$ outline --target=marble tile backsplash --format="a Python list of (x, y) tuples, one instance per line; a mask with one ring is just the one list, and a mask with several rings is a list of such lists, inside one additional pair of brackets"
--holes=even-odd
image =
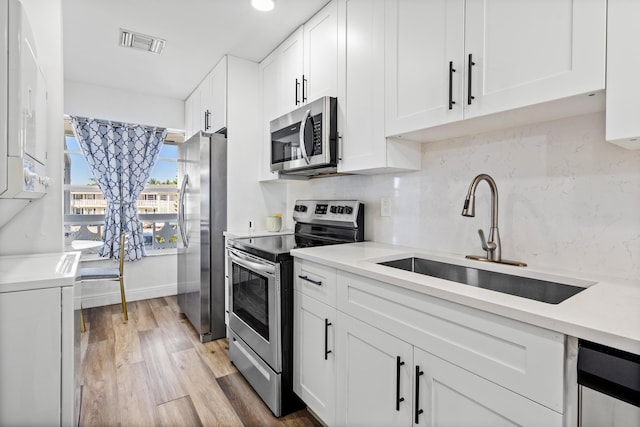
[[(426, 144), (422, 147), (422, 169), (416, 172), (368, 176), (341, 176), (288, 184), (286, 211), (290, 212), (296, 198), (361, 199), (366, 205), (365, 239), (461, 254), (483, 254), (477, 232), (480, 227), (488, 233), (490, 223), (490, 192), (487, 183), (480, 183), (476, 195), (476, 218), (467, 218), (460, 215), (469, 184), (477, 174), (488, 173), (495, 179), (499, 192), (499, 227), (502, 239), (503, 258), (527, 262), (531, 265), (580, 273), (585, 276), (596, 274), (632, 279), (640, 279), (640, 151), (628, 151), (604, 141), (604, 112)], [(391, 200), (391, 217), (380, 217), (381, 197)]]

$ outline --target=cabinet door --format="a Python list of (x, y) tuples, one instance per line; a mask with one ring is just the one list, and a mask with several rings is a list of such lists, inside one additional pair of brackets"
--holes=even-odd
[(227, 60), (225, 56), (216, 66), (208, 77), (209, 103), (206, 109), (211, 112), (208, 116), (205, 131), (210, 132), (216, 132), (226, 127), (227, 87)]
[(607, 12), (608, 25), (607, 30), (606, 95), (606, 140), (629, 149), (640, 149), (640, 104), (637, 99), (640, 92), (640, 80), (637, 73), (640, 68), (640, 43), (636, 43), (637, 27), (637, 20), (640, 15), (640, 2), (624, 0), (609, 0)]
[(61, 419), (61, 292), (60, 287), (38, 290), (0, 294), (0, 348), (2, 352), (0, 359), (0, 425), (35, 425), (60, 425)]
[(412, 389), (412, 348), (409, 344), (338, 311), (336, 334), (337, 341), (336, 346), (338, 370), (337, 399), (337, 413), (336, 424), (343, 426), (407, 426), (411, 425)]
[(322, 96), (337, 96), (338, 54), (338, 27), (337, 2), (333, 1), (311, 18), (303, 27), (304, 53), (304, 72), (302, 92), (302, 103), (310, 102)]
[(203, 123), (201, 111), (201, 90), (198, 86), (185, 102), (185, 137), (189, 138), (197, 132), (203, 129)]
[[(386, 41), (385, 45), (386, 135), (391, 136), (408, 131), (420, 129), (456, 120), (462, 119), (462, 94), (464, 53), (464, 0), (392, 0), (387, 2), (385, 37)], [(448, 105), (450, 85), (452, 105)]]
[(328, 425), (335, 425), (335, 381), (336, 377), (334, 335), (336, 316), (335, 309), (297, 291), (294, 294), (294, 362), (293, 385), (294, 391), (321, 420)]
[(338, 166), (341, 173), (384, 166), (386, 162), (386, 142), (384, 133), (384, 2), (372, 2), (368, 0), (347, 0), (346, 5), (346, 82), (345, 87), (346, 95), (342, 101), (345, 105), (345, 119), (343, 125), (344, 133), (342, 143), (342, 160)]
[(281, 59), (282, 86), (280, 89), (278, 112), (277, 116), (285, 114), (293, 110), (302, 104), (302, 90), (303, 58), (303, 31), (301, 27), (286, 40), (282, 43), (278, 49), (280, 53)]
[(604, 88), (606, 0), (566, 0), (519, 2), (504, 0), (466, 0), (465, 33), (466, 68), (469, 68), (469, 55), (472, 55), (471, 76), (471, 94), (474, 98), (469, 106), (465, 95), (465, 118), (493, 113), (590, 92)]
[(419, 403), (411, 410), (415, 424), (433, 427), (448, 426), (562, 426), (562, 415), (556, 412), (482, 378), (446, 361), (419, 349), (414, 348), (414, 404)]

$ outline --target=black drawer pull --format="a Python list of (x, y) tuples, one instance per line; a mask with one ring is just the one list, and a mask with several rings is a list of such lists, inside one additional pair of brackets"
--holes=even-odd
[(457, 71), (453, 68), (453, 63), (451, 60), (449, 63), (449, 83), (448, 94), (449, 98), (448, 109), (452, 111), (453, 105), (457, 102), (453, 101), (453, 73)]
[(468, 105), (472, 105), (472, 100), (476, 99), (475, 98), (472, 94), (472, 72), (473, 66), (477, 64), (473, 61), (472, 54), (468, 54), (468, 82), (467, 101)]
[(400, 403), (406, 400), (402, 397), (400, 397), (400, 371), (401, 367), (406, 363), (402, 361), (401, 362), (401, 357), (397, 355), (396, 366), (396, 411), (400, 411)]
[(324, 350), (324, 359), (328, 361), (328, 354), (332, 353), (332, 351), (328, 349), (328, 327), (332, 325), (332, 324), (329, 320), (325, 318), (325, 338), (324, 345), (325, 343)]
[(419, 393), (419, 384), (420, 378), (425, 372), (421, 371), (419, 365), (416, 365), (415, 368), (415, 418), (415, 424), (419, 424), (419, 417), (424, 411), (420, 408)]
[(301, 279), (316, 285), (319, 286), (323, 285), (322, 284), (322, 281), (316, 281), (311, 279), (306, 276), (299, 275), (298, 277)]

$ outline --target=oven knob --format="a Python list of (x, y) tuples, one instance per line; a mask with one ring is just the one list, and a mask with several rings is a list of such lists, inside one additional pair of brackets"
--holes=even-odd
[(300, 207), (299, 205), (295, 205), (294, 208), (294, 212), (299, 212), (300, 208)]
[(337, 213), (337, 209), (338, 210), (336, 206), (331, 206), (330, 208), (330, 212), (334, 214)]
[(307, 211), (307, 206), (304, 205), (300, 205), (299, 207), (299, 211), (304, 213), (305, 212)]
[(343, 206), (339, 206), (338, 209), (337, 208), (339, 214), (343, 214), (344, 213), (344, 209), (345, 207)]
[(345, 213), (349, 215), (353, 213), (353, 208), (349, 206), (345, 206)]

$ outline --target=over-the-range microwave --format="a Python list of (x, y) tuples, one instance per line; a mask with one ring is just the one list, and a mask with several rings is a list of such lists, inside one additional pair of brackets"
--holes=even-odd
[(270, 122), (271, 142), (271, 171), (287, 175), (298, 175), (309, 176), (336, 172), (337, 162), (337, 100), (333, 97), (322, 97)]
[(40, 198), (46, 194), (50, 179), (46, 176), (47, 138), (47, 95), (45, 78), (38, 64), (36, 43), (27, 16), (19, 0), (10, 0), (0, 5), (0, 38), (3, 42), (4, 52), (0, 47), (0, 228), (32, 200)]

